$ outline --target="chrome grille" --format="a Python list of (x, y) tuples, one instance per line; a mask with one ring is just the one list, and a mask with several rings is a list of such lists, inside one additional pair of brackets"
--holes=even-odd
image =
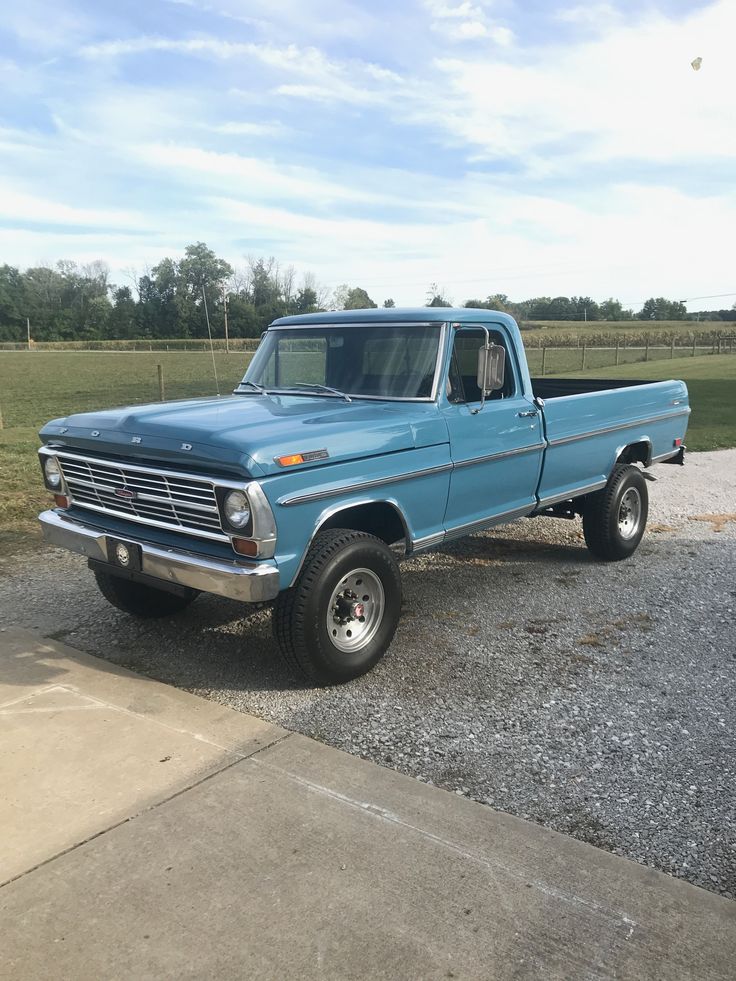
[(61, 452), (57, 456), (65, 481), (75, 505), (92, 510), (108, 513), (133, 521), (208, 538), (227, 541), (228, 537), (223, 531), (218, 507), (212, 482), (188, 475), (90, 458)]

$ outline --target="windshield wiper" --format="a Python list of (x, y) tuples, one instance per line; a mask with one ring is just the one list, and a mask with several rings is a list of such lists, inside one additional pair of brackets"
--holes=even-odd
[(300, 390), (312, 391), (332, 395), (343, 399), (347, 402), (352, 402), (352, 398), (345, 393), (332, 387), (320, 384), (299, 382), (294, 385), (283, 387), (279, 390), (291, 392), (297, 392)]
[(240, 382), (234, 391), (234, 394), (245, 394), (240, 391), (244, 386), (250, 386), (253, 391), (259, 394), (267, 394), (266, 389), (262, 386), (254, 382), (247, 380)]

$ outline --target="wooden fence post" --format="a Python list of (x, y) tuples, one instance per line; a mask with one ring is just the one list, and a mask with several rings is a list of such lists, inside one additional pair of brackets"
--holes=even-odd
[(585, 370), (586, 364), (586, 343), (583, 343), (582, 348), (582, 359), (581, 370)]
[(648, 334), (645, 340), (645, 362), (648, 362), (649, 358), (649, 337)]
[(674, 354), (675, 342), (674, 338), (672, 338), (671, 343), (671, 359), (674, 359)]
[(697, 335), (693, 335), (692, 353), (692, 357), (696, 357), (696, 345)]
[(164, 383), (163, 368), (161, 364), (157, 364), (158, 385), (159, 389), (159, 401), (165, 401), (164, 390)]
[(2, 412), (2, 408), (0, 405), (0, 429), (1, 431), (4, 427)]
[(543, 377), (545, 373), (546, 361), (546, 352), (547, 348), (544, 344), (542, 347), (542, 359), (541, 370), (541, 374)]
[(617, 337), (616, 341), (615, 356), (615, 365), (618, 366), (619, 364), (619, 340)]

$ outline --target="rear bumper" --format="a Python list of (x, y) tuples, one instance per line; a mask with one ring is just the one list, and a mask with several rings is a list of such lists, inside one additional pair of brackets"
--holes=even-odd
[[(175, 584), (245, 602), (263, 602), (276, 598), (280, 585), (278, 569), (274, 562), (240, 563), (206, 558), (197, 554), (178, 549), (158, 547), (129, 537), (125, 540), (134, 542), (141, 547), (141, 571), (144, 575)], [(55, 510), (49, 510), (38, 515), (45, 540), (52, 544), (80, 554), (100, 562), (108, 562), (107, 542), (105, 534)]]

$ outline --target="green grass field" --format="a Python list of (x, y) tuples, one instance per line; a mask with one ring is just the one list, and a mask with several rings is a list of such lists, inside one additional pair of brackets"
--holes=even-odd
[[(216, 394), (212, 363), (209, 353), (157, 352), (150, 353), (74, 352), (35, 352), (0, 352), (0, 409), (5, 425), (0, 431), (0, 552), (7, 555), (36, 535), (35, 516), (50, 500), (41, 482), (36, 455), (38, 444), (37, 429), (49, 419), (80, 411), (158, 400), (157, 364), (163, 365), (166, 400)], [(691, 451), (736, 446), (736, 355), (705, 356), (601, 367), (599, 359), (610, 360), (610, 352), (588, 352), (590, 369), (580, 373), (580, 350), (572, 348), (568, 351), (548, 351), (547, 373), (596, 377), (648, 379), (682, 378), (688, 383), (693, 412), (686, 442)], [(229, 392), (242, 376), (250, 356), (241, 352), (236, 354), (215, 353), (221, 393)], [(539, 372), (540, 351), (529, 351), (532, 373)]]
[[(80, 411), (156, 401), (159, 397), (157, 365), (162, 364), (166, 400), (216, 394), (211, 354), (195, 352), (187, 353), (35, 352), (0, 352), (0, 406), (4, 427), (0, 431), (0, 552), (10, 553), (36, 533), (35, 516), (50, 500), (41, 482), (36, 454), (39, 443), (37, 431), (49, 419)], [(251, 355), (240, 352), (228, 355), (216, 352), (215, 358), (221, 393), (229, 392), (242, 377)]]

